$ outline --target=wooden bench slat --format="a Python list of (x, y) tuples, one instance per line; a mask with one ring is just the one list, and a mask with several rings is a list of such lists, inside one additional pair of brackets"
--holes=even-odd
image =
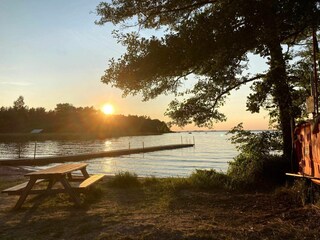
[[(24, 183), (19, 184), (15, 186), (2, 190), (2, 193), (6, 193), (11, 194), (17, 193), (21, 191), (27, 186), (28, 182), (24, 182)], [(41, 182), (45, 181), (45, 179), (40, 179), (38, 180), (37, 180), (35, 184), (37, 184)]]
[(77, 188), (80, 189), (84, 189), (88, 187), (98, 181), (102, 179), (105, 175), (103, 174), (95, 174), (97, 175), (93, 175), (86, 179), (81, 183), (80, 184)]
[(28, 173), (24, 176), (31, 176), (35, 175), (38, 176), (45, 175), (43, 176), (52, 175), (57, 175), (69, 173), (78, 170), (80, 170), (86, 167), (89, 164), (83, 163), (76, 163), (74, 164), (68, 164), (58, 165), (51, 168), (44, 169), (34, 172)]

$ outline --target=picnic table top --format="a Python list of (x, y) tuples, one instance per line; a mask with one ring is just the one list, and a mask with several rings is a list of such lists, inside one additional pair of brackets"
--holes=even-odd
[(70, 164), (65, 164), (59, 165), (49, 168), (25, 174), (25, 176), (31, 176), (48, 175), (58, 175), (65, 174), (78, 170), (84, 169), (89, 164), (83, 163), (74, 163)]

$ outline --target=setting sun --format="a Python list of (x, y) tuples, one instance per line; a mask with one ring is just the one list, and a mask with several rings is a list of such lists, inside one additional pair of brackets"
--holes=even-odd
[(102, 111), (103, 113), (107, 115), (113, 114), (114, 110), (113, 106), (110, 104), (105, 104), (104, 106), (103, 104)]

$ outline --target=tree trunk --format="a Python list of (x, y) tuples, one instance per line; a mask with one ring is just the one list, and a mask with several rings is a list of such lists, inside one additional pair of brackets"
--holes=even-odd
[(283, 153), (286, 160), (290, 162), (292, 151), (291, 121), (291, 114), (292, 102), (291, 95), (287, 78), (285, 61), (284, 60), (281, 46), (280, 41), (273, 41), (268, 44), (271, 59), (270, 62), (270, 76), (272, 83), (274, 87), (274, 92), (273, 94), (275, 102), (278, 104), (279, 110), (279, 114), (280, 126), (282, 131), (283, 137)]

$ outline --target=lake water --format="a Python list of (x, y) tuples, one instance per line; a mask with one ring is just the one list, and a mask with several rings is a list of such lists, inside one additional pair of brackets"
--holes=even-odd
[[(122, 171), (134, 172), (140, 176), (173, 177), (179, 176), (182, 177), (190, 175), (196, 169), (215, 169), (218, 171), (226, 172), (229, 163), (237, 154), (235, 146), (231, 144), (225, 132), (192, 132), (170, 133), (161, 135), (139, 136), (112, 138), (104, 140), (68, 141), (49, 141), (37, 142), (36, 149), (36, 157), (67, 155), (105, 151), (120, 149), (138, 148), (174, 144), (187, 143), (195, 143), (195, 147), (161, 151), (146, 153), (128, 155), (117, 157), (107, 157), (88, 160), (89, 165), (88, 170), (89, 173), (100, 173), (112, 175)], [(0, 143), (0, 158), (5, 159), (18, 157), (18, 144), (14, 143)], [(21, 151), (20, 156), (34, 158), (35, 142), (28, 142), (20, 146)]]

